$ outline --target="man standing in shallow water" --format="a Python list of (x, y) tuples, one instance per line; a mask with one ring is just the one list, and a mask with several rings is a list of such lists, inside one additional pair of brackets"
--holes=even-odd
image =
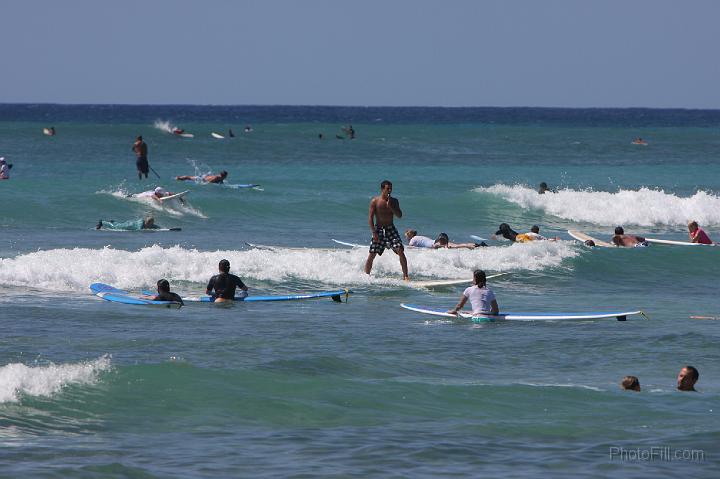
[(365, 272), (369, 275), (371, 271), (374, 259), (377, 254), (382, 255), (386, 248), (392, 249), (399, 257), (404, 280), (409, 280), (407, 263), (401, 238), (393, 223), (393, 216), (402, 217), (402, 212), (399, 205), (399, 201), (391, 196), (392, 188), (392, 183), (385, 179), (381, 184), (381, 195), (371, 198), (369, 209), (369, 226), (372, 232), (372, 241), (365, 267)]

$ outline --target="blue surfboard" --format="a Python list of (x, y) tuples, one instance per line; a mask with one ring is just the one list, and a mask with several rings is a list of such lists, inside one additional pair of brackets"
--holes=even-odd
[[(345, 296), (347, 302), (347, 296), (353, 292), (345, 288), (341, 290), (328, 291), (322, 292), (305, 294), (289, 295), (248, 296), (244, 297), (239, 296), (235, 297), (235, 301), (252, 302), (287, 301), (303, 300), (328, 297), (337, 302), (342, 302), (342, 296)], [(201, 295), (199, 296), (191, 296), (182, 298), (184, 302), (192, 302), (211, 303), (215, 301), (215, 296)]]
[(181, 308), (181, 303), (170, 301), (156, 301), (132, 296), (127, 292), (106, 284), (100, 283), (94, 283), (90, 285), (91, 291), (97, 296), (105, 300), (112, 302), (124, 304), (162, 307), (173, 308)]

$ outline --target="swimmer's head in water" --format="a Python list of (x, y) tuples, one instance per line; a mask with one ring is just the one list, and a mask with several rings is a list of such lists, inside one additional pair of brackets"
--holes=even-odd
[(614, 231), (615, 235), (622, 235), (624, 234), (624, 230), (623, 227), (619, 226), (617, 227), (616, 227)]
[(224, 259), (219, 262), (219, 270), (225, 273), (228, 273), (230, 269), (230, 262), (226, 259)]
[(157, 282), (157, 288), (158, 292), (169, 292), (170, 290), (170, 286), (168, 280), (164, 279), (162, 279)]
[(228, 176), (228, 172), (223, 170), (223, 171), (220, 172), (220, 175), (223, 179), (227, 177)]

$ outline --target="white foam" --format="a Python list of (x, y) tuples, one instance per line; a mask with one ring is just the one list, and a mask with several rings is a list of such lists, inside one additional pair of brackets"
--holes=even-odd
[[(216, 273), (219, 260), (225, 258), (231, 262), (232, 272), (248, 280), (251, 287), (253, 280), (276, 282), (299, 281), (339, 286), (368, 285), (368, 278), (363, 269), (367, 254), (366, 249), (260, 249), (205, 252), (176, 246), (165, 248), (154, 245), (137, 251), (128, 251), (107, 247), (100, 249), (77, 248), (40, 251), (0, 260), (0, 285), (37, 288), (49, 290), (87, 292), (91, 282), (104, 282), (120, 288), (136, 288), (154, 285), (159, 278), (166, 278), (172, 282), (181, 280), (199, 283), (204, 286), (211, 275)], [(493, 247), (471, 250), (408, 250), (407, 254), (411, 277), (450, 278), (470, 277), (472, 269), (482, 268), (488, 271), (504, 271), (539, 270), (560, 266), (564, 259), (578, 256), (579, 250), (570, 242), (543, 242)], [(393, 251), (386, 251), (382, 257), (376, 257), (371, 280), (373, 284), (402, 285), (399, 261)]]
[[(157, 211), (161, 211), (176, 217), (181, 217), (187, 215), (195, 216), (200, 218), (207, 219), (207, 216), (200, 210), (192, 206), (187, 196), (184, 196), (185, 204), (178, 201), (173, 200), (161, 202), (155, 200), (149, 196), (128, 196), (131, 195), (123, 185), (116, 189), (100, 190), (95, 194), (108, 194), (118, 199), (137, 203)], [(178, 191), (174, 191), (176, 194)]]
[(109, 370), (111, 366), (111, 358), (106, 355), (93, 361), (58, 365), (54, 364), (35, 366), (30, 366), (20, 363), (13, 363), (0, 367), (0, 403), (19, 401), (22, 395), (35, 396), (50, 396), (58, 392), (66, 386), (74, 384), (92, 384), (97, 380), (99, 373)]
[(620, 190), (614, 193), (601, 191), (564, 189), (554, 193), (538, 194), (536, 190), (522, 185), (510, 186), (499, 184), (489, 187), (478, 187), (475, 191), (497, 195), (523, 208), (540, 210), (557, 217), (578, 222), (587, 222), (602, 225), (674, 226), (685, 227), (689, 220), (696, 220), (703, 226), (720, 226), (720, 196), (700, 190), (690, 197), (681, 197), (660, 189), (651, 189), (644, 187), (637, 190)]
[(173, 125), (168, 121), (158, 119), (153, 123), (155, 128), (164, 132), (172, 134), (173, 132), (177, 127)]

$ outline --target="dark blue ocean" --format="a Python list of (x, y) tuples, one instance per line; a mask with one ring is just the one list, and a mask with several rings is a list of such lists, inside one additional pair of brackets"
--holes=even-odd
[[(9, 180), (0, 181), (0, 399), (0, 477), (606, 477), (716, 476), (720, 462), (720, 353), (719, 247), (658, 246), (630, 249), (588, 248), (569, 237), (571, 229), (608, 241), (615, 226), (651, 238), (687, 241), (687, 221), (696, 220), (714, 240), (720, 240), (720, 111), (624, 109), (51, 105), (0, 105), (0, 155), (13, 165)], [(363, 271), (369, 241), (368, 204), (387, 178), (404, 214), (395, 226), (433, 237), (445, 231), (455, 243), (473, 242), (472, 235), (488, 239), (486, 249), (406, 250), (411, 279), (471, 279), (473, 269), (511, 273), (490, 281), (502, 311), (570, 312), (643, 310), (649, 319), (475, 323), (445, 320), (403, 310), (401, 302), (448, 309), (457, 302), (465, 286), (426, 289), (402, 282), (398, 258), (390, 251), (377, 258), (370, 278)], [(99, 281), (140, 294), (165, 277), (181, 295), (200, 295), (223, 257), (250, 288), (250, 295), (283, 295), (346, 288), (354, 291), (346, 304), (325, 300), (235, 304), (229, 307), (192, 304), (178, 310), (116, 304), (91, 295), (88, 285)], [(560, 240), (515, 244), (489, 238), (503, 221), (521, 233), (538, 224), (543, 235)], [(182, 231), (95, 231), (98, 220), (130, 221), (152, 215), (158, 225)], [(149, 149), (150, 177), (138, 181), (131, 145), (142, 134)], [(186, 205), (127, 196), (157, 187), (186, 194)], [(676, 373), (689, 363), (700, 371), (696, 394), (676, 391)], [(225, 185), (175, 181), (176, 175), (201, 175), (227, 170)], [(642, 392), (623, 391), (618, 384), (626, 374), (639, 377)], [(538, 196), (537, 185), (544, 180), (557, 192)], [(342, 129), (350, 124), (356, 132), (353, 140)], [(334, 239), (363, 246), (354, 248), (334, 243)], [(171, 134), (180, 127), (193, 138)], [(54, 125), (56, 136), (42, 134)], [(648, 145), (631, 144), (641, 136)]]

